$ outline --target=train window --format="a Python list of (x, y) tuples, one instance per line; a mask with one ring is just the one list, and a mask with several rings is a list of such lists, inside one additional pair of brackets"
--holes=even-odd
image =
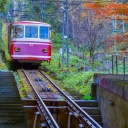
[(44, 39), (48, 39), (49, 37), (49, 27), (41, 26), (40, 29), (40, 38)]
[(16, 26), (12, 26), (11, 29), (11, 38), (23, 38), (24, 36), (24, 26), (20, 25), (14, 25)]
[(25, 37), (28, 38), (38, 38), (38, 26), (25, 26)]

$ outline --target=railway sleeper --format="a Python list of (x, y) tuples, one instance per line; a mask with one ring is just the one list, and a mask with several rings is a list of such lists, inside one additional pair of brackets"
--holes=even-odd
[(33, 80), (38, 81), (42, 81), (42, 78), (36, 78)]

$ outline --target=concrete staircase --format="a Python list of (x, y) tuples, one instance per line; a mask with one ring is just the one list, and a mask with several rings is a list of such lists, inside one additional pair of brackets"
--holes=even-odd
[(28, 128), (27, 120), (25, 114), (20, 97), (13, 74), (14, 73), (8, 72), (0, 72), (0, 128)]
[(96, 100), (84, 100), (80, 101), (74, 101), (86, 112), (97, 122), (102, 126), (103, 126), (102, 118), (98, 104), (98, 101)]

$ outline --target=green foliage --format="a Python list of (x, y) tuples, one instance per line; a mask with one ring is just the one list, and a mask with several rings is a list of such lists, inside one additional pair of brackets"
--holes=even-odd
[[(77, 58), (79, 57), (74, 56), (70, 56), (70, 65), (74, 65), (73, 67), (71, 66), (67, 69), (68, 68), (63, 68), (62, 70), (61, 63), (61, 57), (59, 53), (53, 53), (52, 58), (51, 64), (49, 66), (48, 63), (42, 63), (42, 66), (46, 66), (47, 70), (48, 69), (47, 73), (50, 74), (51, 74), (51, 72), (56, 74), (56, 80), (62, 81), (57, 84), (63, 89), (65, 90), (75, 97), (80, 97), (78, 96), (82, 97), (86, 95), (86, 97), (88, 97), (90, 96), (90, 86), (92, 82), (92, 80), (93, 72), (79, 72), (77, 69), (78, 61), (81, 61)], [(60, 63), (60, 67), (59, 65)], [(87, 99), (89, 98), (85, 98)]]
[(62, 44), (62, 35), (63, 34), (59, 33), (52, 32), (52, 36), (53, 44), (55, 44), (56, 47), (56, 44)]
[(22, 82), (22, 80), (21, 79), (17, 73), (18, 72), (13, 72), (13, 73), (15, 77), (15, 81), (16, 79), (17, 84), (21, 84)]
[(66, 73), (62, 74), (66, 76), (64, 77), (63, 78), (63, 82), (65, 83), (64, 87), (67, 91), (68, 88), (68, 91), (72, 93), (74, 90), (77, 94), (82, 95), (86, 95), (84, 94), (89, 95), (90, 95), (90, 89), (91, 81), (89, 80), (92, 80), (92, 74), (94, 73), (90, 72), (79, 72), (75, 73), (77, 72), (73, 73), (74, 72), (70, 73), (64, 74)]
[(91, 96), (87, 95), (86, 95), (82, 97), (82, 100), (91, 100)]
[[(7, 58), (10, 55), (8, 54), (8, 37), (7, 38), (6, 23), (3, 22), (3, 26), (2, 26), (2, 40), (3, 40), (3, 46), (2, 49), (4, 49), (5, 50), (5, 54)], [(5, 50), (6, 49), (6, 50)]]
[(62, 24), (58, 19), (58, 16), (60, 16), (56, 14), (59, 13), (55, 11), (59, 8), (53, 3), (51, 2), (45, 6), (45, 13), (42, 15), (44, 16), (43, 21), (48, 23), (52, 25), (52, 30), (56, 31), (56, 33), (60, 33), (61, 32)]
[(3, 12), (4, 10), (5, 4), (6, 4), (8, 0), (0, 0), (0, 12)]
[(94, 63), (90, 62), (90, 66), (93, 70), (98, 67), (102, 67), (102, 65), (103, 65), (101, 61), (94, 60), (96, 61), (92, 62)]
[(7, 69), (7, 67), (5, 62), (6, 62), (4, 51), (1, 49), (0, 50), (0, 71), (8, 70)]
[(20, 93), (20, 97), (22, 98), (26, 97), (26, 88), (27, 87), (23, 86), (21, 77), (19, 75), (17, 72), (13, 72), (13, 74), (14, 74), (17, 85), (18, 88)]
[(6, 63), (0, 62), (0, 71), (6, 71), (7, 69), (6, 65), (4, 64)]
[[(6, 50), (4, 49), (6, 49), (5, 45), (3, 41), (3, 39), (5, 35), (3, 33), (3, 22), (0, 20), (1, 27), (2, 31), (2, 35), (0, 35), (0, 71), (6, 71), (7, 69), (6, 63), (6, 59), (5, 54), (6, 56)], [(6, 36), (7, 38), (7, 33)]]
[(40, 13), (40, 11), (41, 11), (39, 6), (38, 5), (34, 5), (34, 11), (38, 13)]

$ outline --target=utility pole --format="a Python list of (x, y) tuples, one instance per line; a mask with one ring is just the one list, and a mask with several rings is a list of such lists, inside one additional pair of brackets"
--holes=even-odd
[(46, 1), (45, 0), (40, 2), (41, 8), (41, 21), (44, 21), (45, 13), (45, 7)]
[[(62, 6), (63, 12), (63, 32), (62, 37), (63, 35), (62, 40), (62, 68), (64, 68), (65, 63), (67, 68), (69, 67), (68, 60), (69, 62), (69, 53), (68, 38), (68, 11), (69, 5), (68, 0), (65, 0), (63, 3), (63, 8)], [(66, 55), (65, 53), (66, 51)]]

